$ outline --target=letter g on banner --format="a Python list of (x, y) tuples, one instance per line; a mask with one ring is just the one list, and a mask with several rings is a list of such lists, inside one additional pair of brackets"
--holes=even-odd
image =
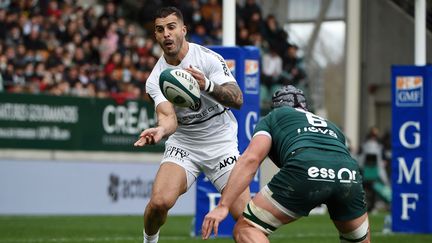
[[(401, 127), (399, 131), (399, 138), (401, 143), (405, 148), (409, 148), (411, 149), (416, 148), (420, 146), (420, 132), (419, 134), (420, 128), (420, 124), (419, 122), (409, 121), (407, 122), (405, 122)], [(414, 143), (409, 143), (407, 140), (406, 136), (406, 132), (409, 127), (414, 127), (416, 130), (417, 131), (412, 133), (412, 134), (414, 138)]]
[(247, 115), (245, 121), (245, 129), (246, 135), (249, 141), (250, 140), (251, 140), (253, 132), (255, 128), (256, 124), (258, 121), (258, 113), (254, 111), (249, 111)]

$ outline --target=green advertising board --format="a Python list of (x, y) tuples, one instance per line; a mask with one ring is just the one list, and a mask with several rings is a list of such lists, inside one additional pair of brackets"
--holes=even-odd
[(133, 146), (141, 131), (155, 125), (155, 114), (153, 105), (140, 100), (126, 100), (120, 103), (112, 99), (86, 98), (59, 96), (15, 94), (0, 93), (0, 148), (7, 148), (66, 150), (100, 151), (151, 152), (163, 152), (163, 143), (138, 148)]

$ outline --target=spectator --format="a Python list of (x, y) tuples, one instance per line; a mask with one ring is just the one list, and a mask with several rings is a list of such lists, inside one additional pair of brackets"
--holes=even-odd
[(117, 27), (115, 23), (111, 23), (108, 29), (104, 38), (102, 38), (101, 43), (100, 53), (101, 57), (101, 61), (104, 65), (108, 60), (108, 59), (117, 49), (119, 37), (117, 33), (116, 34), (116, 29)]
[(375, 209), (376, 201), (378, 200), (378, 196), (383, 196), (383, 191), (378, 190), (384, 186), (389, 186), (389, 180), (386, 173), (385, 168), (384, 162), (382, 158), (383, 148), (381, 143), (379, 139), (379, 131), (377, 127), (371, 127), (367, 135), (366, 139), (361, 146), (358, 162), (363, 176), (363, 181), (366, 193), (366, 198), (368, 202), (368, 210), (369, 212)]
[(77, 47), (75, 50), (72, 61), (75, 65), (83, 65), (89, 63), (89, 62), (86, 57), (86, 56), (82, 47)]
[(104, 6), (104, 11), (101, 17), (104, 18), (108, 19), (109, 22), (116, 22), (118, 18), (117, 9), (117, 7), (113, 1), (108, 1)]
[(205, 24), (210, 26), (214, 15), (222, 16), (222, 8), (218, 1), (219, 0), (208, 0), (206, 3), (201, 6), (201, 15)]
[[(23, 42), (23, 40), (19, 26), (15, 25), (17, 26), (12, 26), (9, 32), (6, 37), (5, 41), (6, 45), (10, 46), (15, 45), (17, 45)], [(7, 29), (6, 27), (5, 29)]]
[(249, 38), (249, 32), (247, 28), (243, 27), (238, 31), (238, 37), (236, 38), (237, 40), (237, 45), (243, 46), (252, 45), (252, 43)]
[(125, 83), (130, 83), (132, 82), (133, 74), (136, 71), (132, 61), (132, 55), (124, 55), (122, 61), (122, 73), (121, 71), (122, 78), (122, 82)]
[(59, 9), (58, 2), (55, 0), (51, 0), (53, 1), (49, 1), (48, 8), (46, 11), (47, 16), (53, 16), (58, 19), (59, 18), (61, 17), (62, 13), (61, 9)]
[(262, 33), (265, 39), (268, 41), (269, 45), (274, 47), (278, 53), (284, 53), (288, 47), (288, 45), (287, 41), (288, 37), (285, 31), (279, 27), (279, 25), (274, 15), (268, 15), (265, 22)]
[(291, 85), (298, 86), (305, 79), (306, 75), (303, 66), (303, 59), (298, 57), (298, 46), (296, 45), (290, 45), (285, 52), (285, 55), (283, 61), (283, 70), (282, 75), (283, 81), (281, 82), (285, 85)]
[(278, 54), (274, 48), (270, 48), (270, 50), (268, 53), (264, 53), (262, 57), (261, 78), (261, 96), (262, 100), (261, 101), (263, 105), (267, 105), (266, 102), (271, 102), (268, 99), (275, 91), (281, 87), (280, 80), (280, 76), (282, 72), (282, 58)]
[(247, 23), (249, 23), (251, 20), (251, 15), (252, 17), (254, 13), (259, 13), (261, 16), (261, 8), (256, 2), (256, 0), (246, 0), (246, 2), (244, 6), (241, 11), (242, 11), (243, 16), (243, 20)]
[(210, 36), (212, 44), (215, 45), (220, 45), (222, 42), (222, 15), (220, 14), (214, 13), (213, 15), (212, 13), (212, 17), (211, 21), (207, 22), (206, 27)]
[(96, 72), (95, 78), (94, 76), (90, 83), (93, 83), (95, 87), (96, 97), (101, 98), (105, 98), (109, 97), (109, 91), (108, 93), (109, 88), (106, 81), (106, 74), (103, 68), (100, 68), (94, 72)]
[[(191, 26), (192, 28), (196, 25), (195, 24), (201, 21), (200, 6), (201, 8), (199, 0), (190, 0), (188, 1), (180, 1), (179, 8), (182, 12), (184, 15), (184, 21), (187, 26)], [(199, 16), (199, 19), (194, 19), (194, 15), (196, 12)]]
[(210, 38), (207, 34), (206, 29), (203, 24), (200, 23), (195, 26), (195, 31), (190, 35), (190, 39), (191, 41), (200, 45), (206, 45), (211, 44), (211, 42)]
[(2, 26), (2, 28), (0, 28), (0, 39), (3, 40), (6, 38), (7, 34), (7, 28), (5, 28), (6, 24), (6, 16), (7, 14), (5, 9), (1, 9), (0, 7), (0, 26)]
[(247, 25), (249, 34), (262, 33), (264, 32), (264, 24), (260, 12), (253, 12)]
[(112, 54), (110, 58), (106, 64), (105, 67), (105, 71), (107, 75), (111, 75), (111, 74), (115, 69), (119, 69), (121, 66), (122, 59), (122, 55), (118, 52), (117, 52), (113, 54)]
[(160, 0), (154, 0), (152, 1), (139, 1), (141, 4), (140, 10), (137, 12), (139, 13), (137, 17), (138, 22), (142, 23), (142, 25), (146, 33), (153, 33), (154, 28), (153, 23), (153, 16), (156, 11), (162, 6), (162, 1)]
[(57, 65), (58, 64), (62, 64), (63, 62), (64, 49), (62, 46), (58, 46), (52, 51), (51, 51), (48, 57), (47, 62), (47, 67), (52, 67)]
[(117, 50), (123, 55), (132, 55), (135, 51), (134, 52), (134, 47), (132, 41), (132, 37), (128, 35), (124, 35), (119, 43)]
[(13, 61), (14, 65), (21, 66), (25, 66), (27, 62), (29, 62), (27, 54), (27, 50), (25, 45), (23, 44), (19, 44), (16, 49), (16, 53), (14, 58)]

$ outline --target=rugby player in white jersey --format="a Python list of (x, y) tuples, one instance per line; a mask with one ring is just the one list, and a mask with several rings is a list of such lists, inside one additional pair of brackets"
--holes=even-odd
[[(243, 103), (243, 97), (239, 86), (229, 70), (225, 61), (220, 55), (202, 46), (186, 41), (187, 28), (184, 24), (182, 14), (176, 7), (166, 7), (161, 9), (156, 13), (155, 22), (155, 37), (164, 52), (153, 69), (146, 83), (146, 91), (154, 102), (158, 121), (157, 126), (144, 130), (134, 145), (141, 146), (158, 143), (162, 138), (167, 138), (164, 155), (154, 182), (151, 198), (144, 211), (144, 243), (157, 242), (159, 237), (159, 229), (166, 221), (168, 210), (173, 207), (178, 197), (187, 191), (196, 179), (200, 172), (204, 172), (207, 177), (222, 194), (232, 169), (239, 156), (237, 137), (237, 122), (229, 107), (239, 109)], [(182, 68), (191, 73), (199, 83), (201, 91), (201, 104), (197, 107), (184, 108), (174, 106), (162, 94), (159, 87), (159, 76), (164, 69), (173, 67)], [(239, 194), (236, 201), (230, 209), (232, 216), (236, 219), (241, 215), (250, 197), (249, 188)]]

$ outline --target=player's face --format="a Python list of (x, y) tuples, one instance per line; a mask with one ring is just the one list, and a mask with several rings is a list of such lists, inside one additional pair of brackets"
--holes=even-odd
[(172, 56), (176, 56), (179, 52), (185, 40), (186, 28), (181, 20), (180, 20), (173, 14), (172, 14), (164, 18), (157, 18), (155, 21), (155, 33), (156, 39), (159, 44), (163, 50), (165, 55)]

